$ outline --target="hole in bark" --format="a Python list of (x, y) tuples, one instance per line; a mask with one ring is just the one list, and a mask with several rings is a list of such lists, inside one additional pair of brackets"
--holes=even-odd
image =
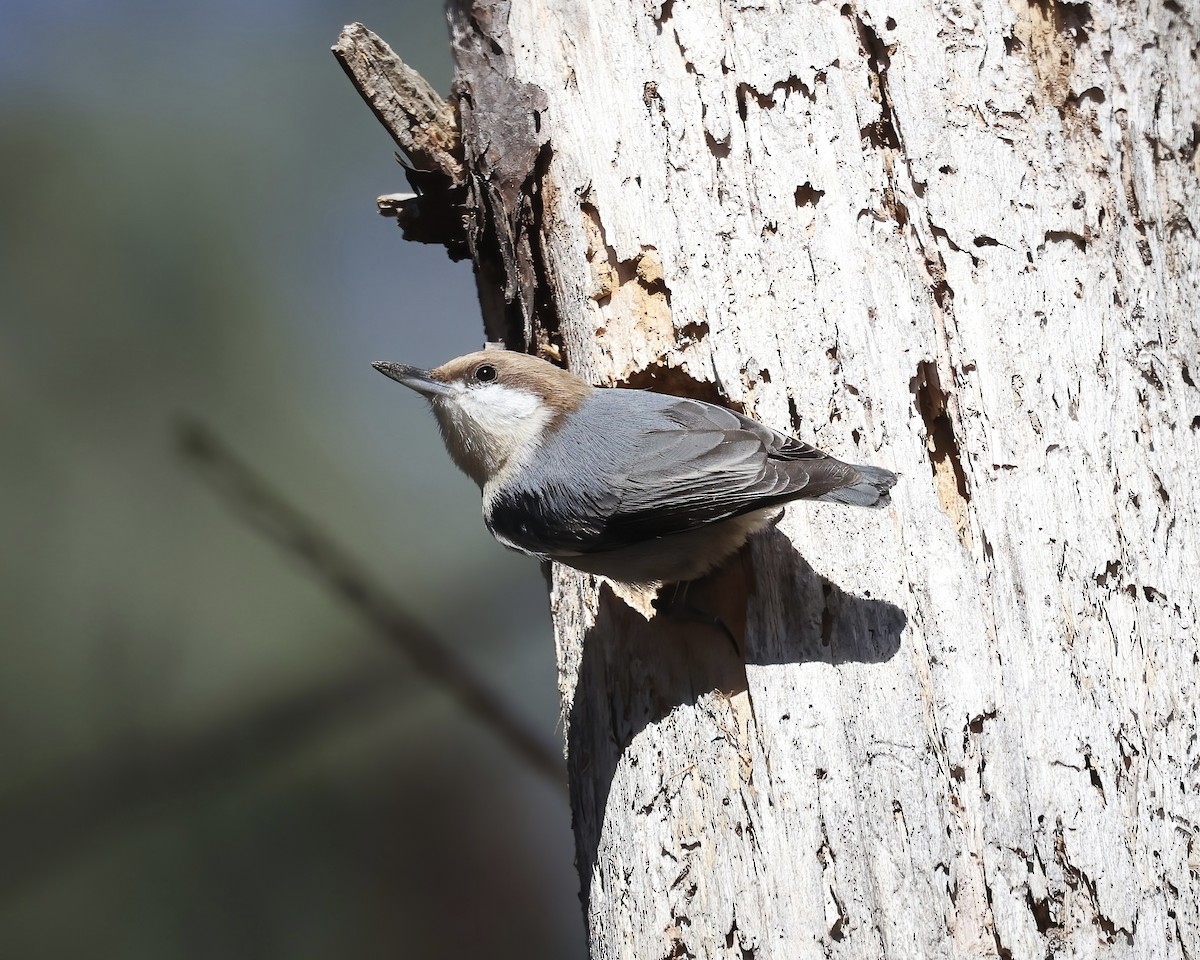
[[(798, 94), (813, 102), (817, 101), (815, 90), (811, 89), (798, 77), (790, 74), (786, 80), (777, 82), (772, 87), (772, 101), (774, 101), (774, 94), (778, 91), (783, 91), (785, 95), (785, 100), (793, 94)], [(814, 76), (814, 82), (823, 82), (825, 78), (823, 74), (817, 72)]]
[(1119, 575), (1122, 566), (1119, 560), (1107, 561), (1104, 572), (1096, 575), (1094, 578), (1095, 583), (1101, 587), (1106, 587), (1111, 580), (1115, 580)]
[(1092, 18), (1089, 2), (1069, 2), (1069, 0), (1035, 0), (1035, 5), (1049, 11), (1049, 16), (1058, 32), (1067, 36), (1079, 46), (1088, 42)]
[(973, 245), (980, 248), (983, 247), (998, 246), (999, 242), (990, 236), (982, 235), (974, 238)]
[(891, 17), (887, 17), (885, 21), (885, 29), (889, 31), (893, 31), (897, 28), (897, 23), (895, 19)]
[(996, 718), (996, 711), (990, 711), (977, 716), (969, 722), (969, 729), (971, 733), (976, 734), (982, 733), (984, 727), (985, 721)]
[(708, 130), (705, 130), (705, 135), (706, 143), (711, 154), (719, 160), (727, 158), (730, 154), (731, 150), (731, 137), (728, 136), (721, 141), (717, 141)]
[(1090, 753), (1084, 753), (1084, 760), (1085, 768), (1088, 772), (1091, 785), (1099, 792), (1102, 803), (1106, 803), (1106, 798), (1105, 791), (1100, 776), (1093, 763), (1092, 757)]
[(1086, 251), (1086, 238), (1079, 234), (1071, 231), (1046, 231), (1044, 235), (1044, 244), (1063, 242), (1069, 242), (1074, 244), (1081, 251)]
[(863, 140), (879, 148), (900, 150), (900, 142), (891, 107), (887, 81), (887, 71), (890, 65), (890, 49), (880, 38), (873, 28), (854, 12), (847, 3), (840, 10), (841, 15), (853, 20), (868, 67), (871, 93), (880, 106), (880, 118), (872, 123), (860, 128), (860, 135)]
[(794, 196), (797, 207), (808, 206), (814, 207), (819, 203), (821, 198), (825, 195), (825, 191), (814, 188), (810, 182), (806, 182), (796, 188)]
[(877, 148), (887, 148), (899, 150), (900, 145), (890, 118), (890, 110), (886, 115), (873, 123), (861, 128), (860, 133), (861, 139)]
[(614, 382), (614, 386), (648, 390), (658, 393), (701, 400), (745, 414), (743, 406), (732, 401), (723, 394), (717, 384), (695, 379), (682, 369), (658, 364), (653, 364), (630, 374), (625, 378)]
[(1181, 369), (1181, 374), (1184, 382), (1189, 386), (1195, 388), (1196, 385), (1191, 375), (1187, 363), (1183, 363)]
[[(789, 394), (788, 401), (789, 420), (793, 430), (797, 435), (801, 429), (802, 419), (795, 404), (795, 400)], [(1200, 421), (1199, 416), (1196, 421)]]
[(1189, 137), (1181, 146), (1179, 150), (1180, 155), (1186, 162), (1191, 163), (1200, 147), (1200, 121), (1194, 121), (1191, 125), (1191, 129)]
[(1039, 933), (1044, 934), (1059, 926), (1052, 918), (1049, 899), (1035, 900), (1031, 891), (1027, 890), (1026, 901), (1034, 920)]
[(935, 364), (931, 361), (922, 361), (910, 383), (910, 389), (914, 396), (917, 410), (926, 427), (926, 443), (939, 500), (943, 509), (955, 522), (961, 541), (967, 543), (967, 506), (971, 498), (953, 425), (947, 409), (948, 393), (942, 388)]
[[(1074, 107), (1078, 107), (1086, 102), (1098, 105), (1106, 102), (1106, 97), (1103, 91), (1098, 87), (1093, 86), (1086, 89), (1081, 93), (1070, 95), (1067, 99), (1067, 105)], [(1082, 205), (1076, 207), (1076, 209), (1081, 209)]]

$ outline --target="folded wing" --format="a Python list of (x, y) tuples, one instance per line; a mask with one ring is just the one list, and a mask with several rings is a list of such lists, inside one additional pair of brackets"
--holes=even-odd
[[(499, 536), (533, 552), (551, 556), (609, 551), (804, 498), (872, 506), (884, 503), (895, 476), (886, 471), (845, 464), (804, 443), (729, 410), (698, 401), (643, 393), (634, 407), (616, 391), (599, 391), (586, 401), (595, 406), (588, 417), (573, 420), (592, 424), (621, 422), (621, 430), (583, 432), (568, 425), (547, 449), (549, 469), (539, 489), (499, 495), (488, 507), (488, 523)], [(597, 476), (580, 477), (578, 467), (584, 447), (588, 448), (585, 462), (603, 465)]]

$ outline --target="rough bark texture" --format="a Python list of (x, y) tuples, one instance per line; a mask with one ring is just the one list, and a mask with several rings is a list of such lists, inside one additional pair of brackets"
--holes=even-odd
[(724, 401), (843, 457), (891, 467), (904, 475), (887, 513), (800, 504), (726, 579), (694, 588), (701, 601), (722, 605), (742, 650), (716, 629), (641, 618), (595, 580), (556, 567), (551, 587), (584, 906), (593, 958), (1200, 957), (1200, 729), (1197, 722), (1200, 453), (1200, 76), (1197, 3), (990, 0), (789, 4), (501, 0), (451, 7), (471, 216), (467, 227), (480, 275), (498, 280), (488, 313), (510, 341), (561, 359), (594, 382), (646, 386)]

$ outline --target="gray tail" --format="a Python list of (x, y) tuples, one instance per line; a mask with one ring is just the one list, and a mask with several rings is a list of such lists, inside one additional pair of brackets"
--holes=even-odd
[(862, 479), (856, 483), (830, 491), (818, 498), (823, 501), (834, 502), (857, 506), (872, 507), (884, 507), (890, 503), (890, 490), (898, 480), (898, 475), (885, 469), (864, 465), (855, 465), (855, 469)]

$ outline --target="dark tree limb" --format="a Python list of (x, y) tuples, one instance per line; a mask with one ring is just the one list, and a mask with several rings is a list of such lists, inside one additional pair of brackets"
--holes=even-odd
[(494, 731), (516, 755), (539, 773), (561, 788), (566, 780), (564, 766), (556, 751), (530, 730), (494, 692), (445, 643), (399, 606), (367, 573), (359, 563), (225, 447), (205, 426), (193, 421), (183, 421), (176, 430), (180, 453), (231, 509), (290, 556), (296, 559), (319, 581), (405, 653), (419, 672), (454, 698), (472, 716)]

